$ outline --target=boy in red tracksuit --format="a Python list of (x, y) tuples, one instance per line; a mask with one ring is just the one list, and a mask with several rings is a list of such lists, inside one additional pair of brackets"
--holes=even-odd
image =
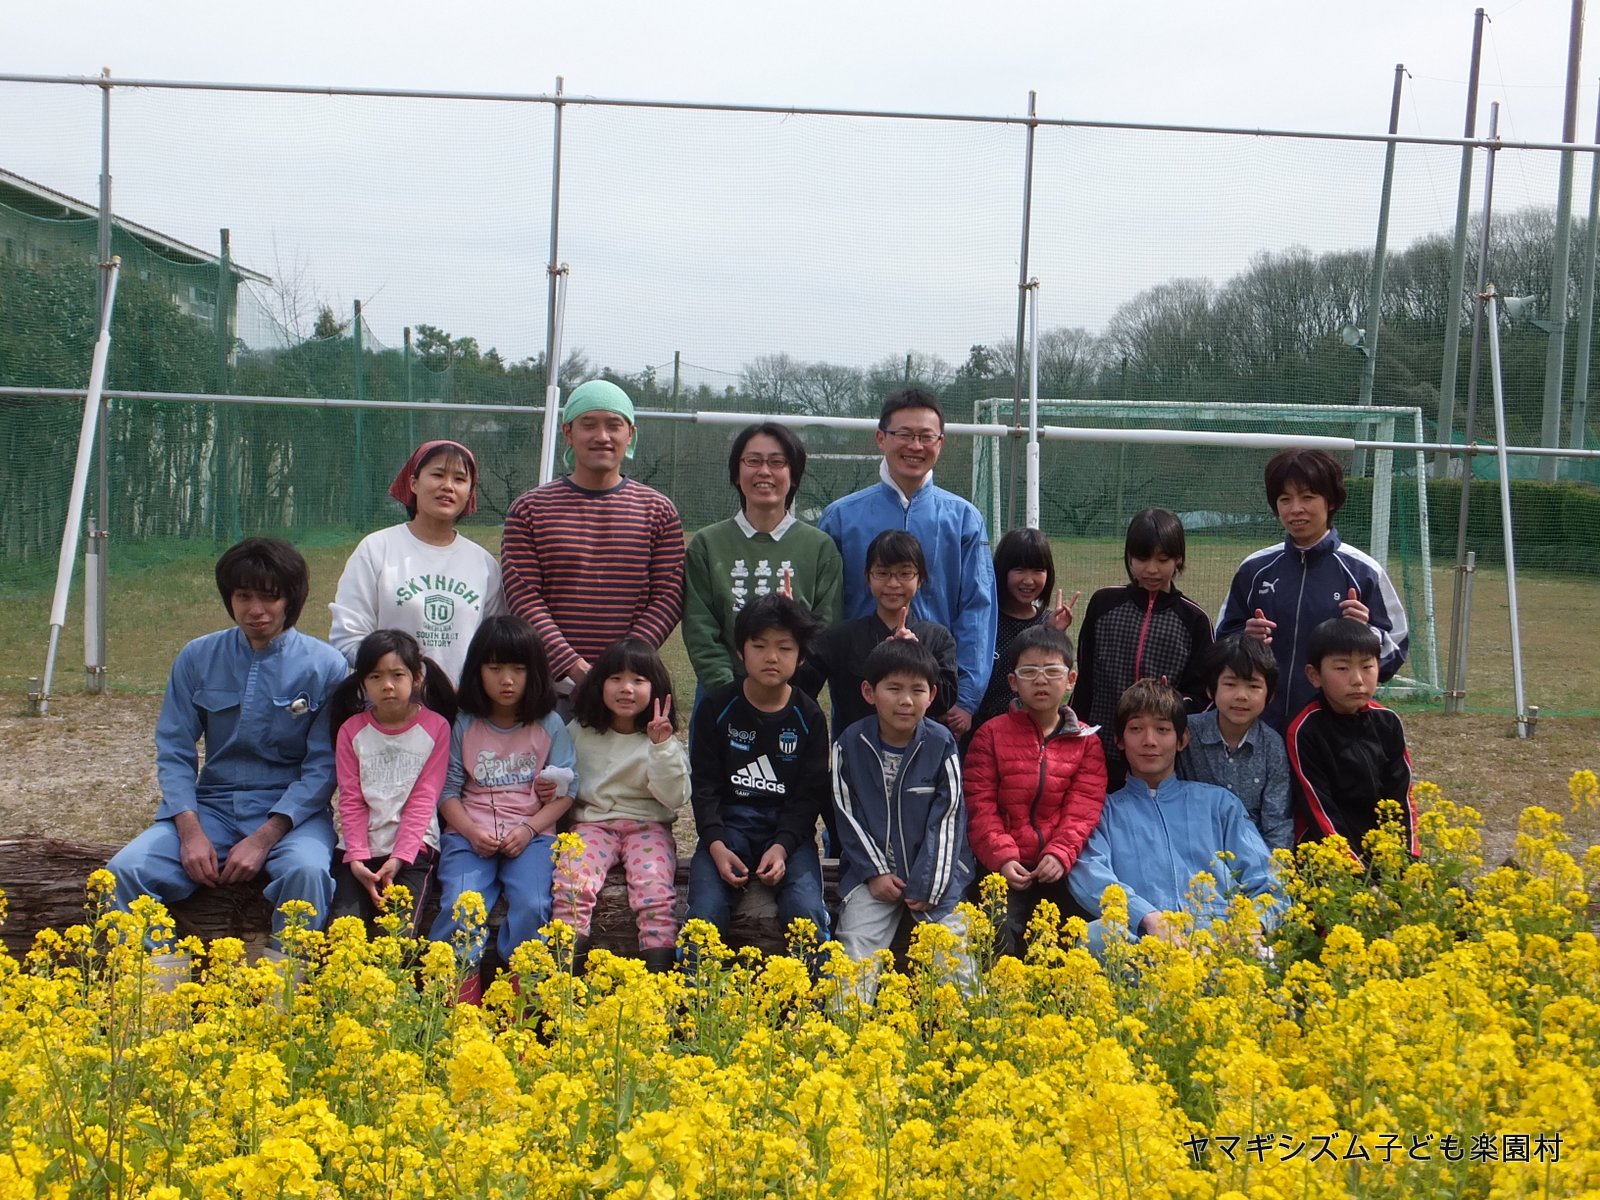
[(1082, 725), (1064, 701), (1075, 680), (1072, 647), (1065, 635), (1048, 626), (1033, 626), (1017, 636), (1017, 656), (1009, 680), (1020, 706), (982, 725), (974, 737), (963, 766), (971, 848), (984, 869), (1001, 874), (1009, 885), (1007, 912), (997, 940), (1000, 953), (1021, 957), (1026, 927), (1041, 899), (1058, 904), (1063, 916), (1084, 915), (1067, 891), (1066, 876), (1096, 825), (1105, 802), (1107, 774), (1103, 749), (1094, 728)]

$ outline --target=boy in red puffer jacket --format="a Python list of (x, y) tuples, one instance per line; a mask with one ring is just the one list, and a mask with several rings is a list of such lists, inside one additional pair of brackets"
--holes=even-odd
[(998, 936), (998, 952), (1021, 957), (1026, 926), (1039, 902), (1047, 898), (1059, 906), (1063, 916), (1086, 915), (1071, 899), (1064, 879), (1096, 825), (1105, 802), (1107, 775), (1103, 749), (1094, 728), (1082, 725), (1064, 701), (1075, 680), (1072, 647), (1065, 635), (1047, 626), (1033, 626), (1018, 636), (1009, 681), (1020, 706), (982, 725), (972, 740), (963, 768), (971, 848), (984, 869), (1001, 874), (1009, 885), (1007, 912)]

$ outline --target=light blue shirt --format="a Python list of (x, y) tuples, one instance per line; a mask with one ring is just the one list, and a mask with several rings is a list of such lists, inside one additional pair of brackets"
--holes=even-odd
[(1253, 722), (1236, 749), (1230, 748), (1221, 733), (1216, 710), (1211, 710), (1188, 717), (1189, 744), (1178, 759), (1178, 773), (1182, 778), (1221, 786), (1239, 798), (1270, 849), (1293, 847), (1293, 821), (1290, 809), (1290, 770), (1283, 738), (1260, 719)]
[[(1099, 915), (1104, 889), (1116, 883), (1126, 892), (1130, 933), (1137, 938), (1141, 921), (1152, 912), (1189, 912), (1201, 928), (1223, 915), (1233, 894), (1270, 895), (1275, 902), (1263, 919), (1267, 929), (1275, 928), (1287, 903), (1267, 847), (1236, 796), (1220, 787), (1171, 777), (1163, 781), (1155, 791), (1135, 778), (1107, 798), (1098, 825), (1066, 878), (1073, 898), (1087, 911)], [(1216, 880), (1216, 895), (1197, 907), (1189, 900), (1191, 878), (1204, 870)], [(1217, 858), (1224, 851), (1232, 853), (1231, 862)]]
[[(345, 658), (328, 644), (290, 627), (257, 652), (236, 626), (187, 643), (174, 661), (156, 730), (157, 774), (162, 796), (156, 819), (169, 819), (202, 806), (228, 814), (242, 827), (277, 813), (295, 825), (328, 808), (335, 782), (335, 759), (326, 703), (331, 691), (350, 672)], [(205, 764), (200, 768), (197, 743), (205, 740)]]

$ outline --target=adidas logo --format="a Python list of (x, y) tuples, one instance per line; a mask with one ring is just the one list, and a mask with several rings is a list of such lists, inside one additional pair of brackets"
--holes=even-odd
[(786, 786), (778, 781), (772, 766), (767, 756), (763, 755), (732, 774), (729, 779), (735, 786), (780, 795), (786, 794)]

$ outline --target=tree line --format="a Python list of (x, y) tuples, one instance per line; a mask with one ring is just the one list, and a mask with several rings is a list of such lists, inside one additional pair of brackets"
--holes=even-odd
[[(213, 537), (222, 540), (241, 529), (362, 527), (378, 513), (389, 469), (420, 437), (448, 435), (470, 440), (483, 462), (485, 517), (492, 517), (528, 484), (537, 457), (531, 425), (496, 418), (193, 404), (114, 405), (106, 441), (111, 463), (113, 532), (134, 539)], [(1372, 254), (1365, 251), (1312, 252), (1295, 247), (1260, 253), (1232, 279), (1175, 278), (1146, 289), (1119, 306), (1100, 333), (1067, 326), (1040, 333), (1039, 394), (1062, 399), (1354, 404), (1363, 360), (1339, 335), (1346, 324), (1365, 328)], [(512, 361), (468, 336), (419, 322), (410, 355), (367, 338), (359, 355), (348, 323), (322, 305), (307, 339), (281, 350), (247, 351), (185, 315), (162, 290), (129, 275), (119, 286), (108, 385), (117, 389), (542, 406), (547, 375), (542, 355)], [(596, 365), (578, 350), (561, 364), (564, 382), (601, 374), (626, 386), (645, 409), (726, 409), (868, 417), (891, 388), (913, 382), (939, 391), (954, 416), (970, 416), (972, 400), (1015, 393), (1016, 345), (1001, 337), (973, 344), (960, 364), (926, 352), (890, 353), (866, 367), (804, 360), (780, 351), (750, 359), (727, 386), (678, 389), (655, 368), (631, 371)], [(86, 264), (0, 262), (0, 384), (83, 388), (95, 332), (95, 278)], [(1417, 407), (1434, 420), (1447, 323), (1468, 327), (1472, 297), (1450, 294), (1450, 238), (1435, 233), (1388, 255), (1373, 401)], [(75, 450), (76, 406), (53, 401), (5, 400), (0, 449), (10, 502), (0, 509), (0, 550), (12, 565), (54, 554)], [(1550, 209), (1532, 208), (1496, 217), (1491, 276), (1503, 295), (1541, 295), (1546, 290), (1555, 223)], [(1502, 330), (1509, 429), (1514, 440), (1536, 439), (1543, 395), (1546, 337), (1536, 324), (1506, 319)], [(637, 473), (670, 487), (682, 462), (716, 461), (727, 431), (682, 429), (645, 438)], [(1067, 526), (1081, 525), (1109, 499), (1104, 490), (1062, 483), (1056, 517)], [(817, 475), (815, 502), (868, 477), (863, 463), (842, 461)], [(704, 503), (688, 500), (685, 519), (719, 516), (727, 500), (713, 487)], [(965, 477), (964, 450), (951, 445), (947, 476)], [(1461, 337), (1457, 387), (1465, 392), (1469, 338)], [(1565, 309), (1576, 317), (1582, 272), (1575, 269)], [(860, 449), (859, 438), (825, 437), (823, 449)], [(1571, 396), (1572, 337), (1563, 395)], [(1574, 246), (1584, 245), (1582, 222), (1575, 222)], [(1486, 403), (1477, 434), (1489, 432)]]

